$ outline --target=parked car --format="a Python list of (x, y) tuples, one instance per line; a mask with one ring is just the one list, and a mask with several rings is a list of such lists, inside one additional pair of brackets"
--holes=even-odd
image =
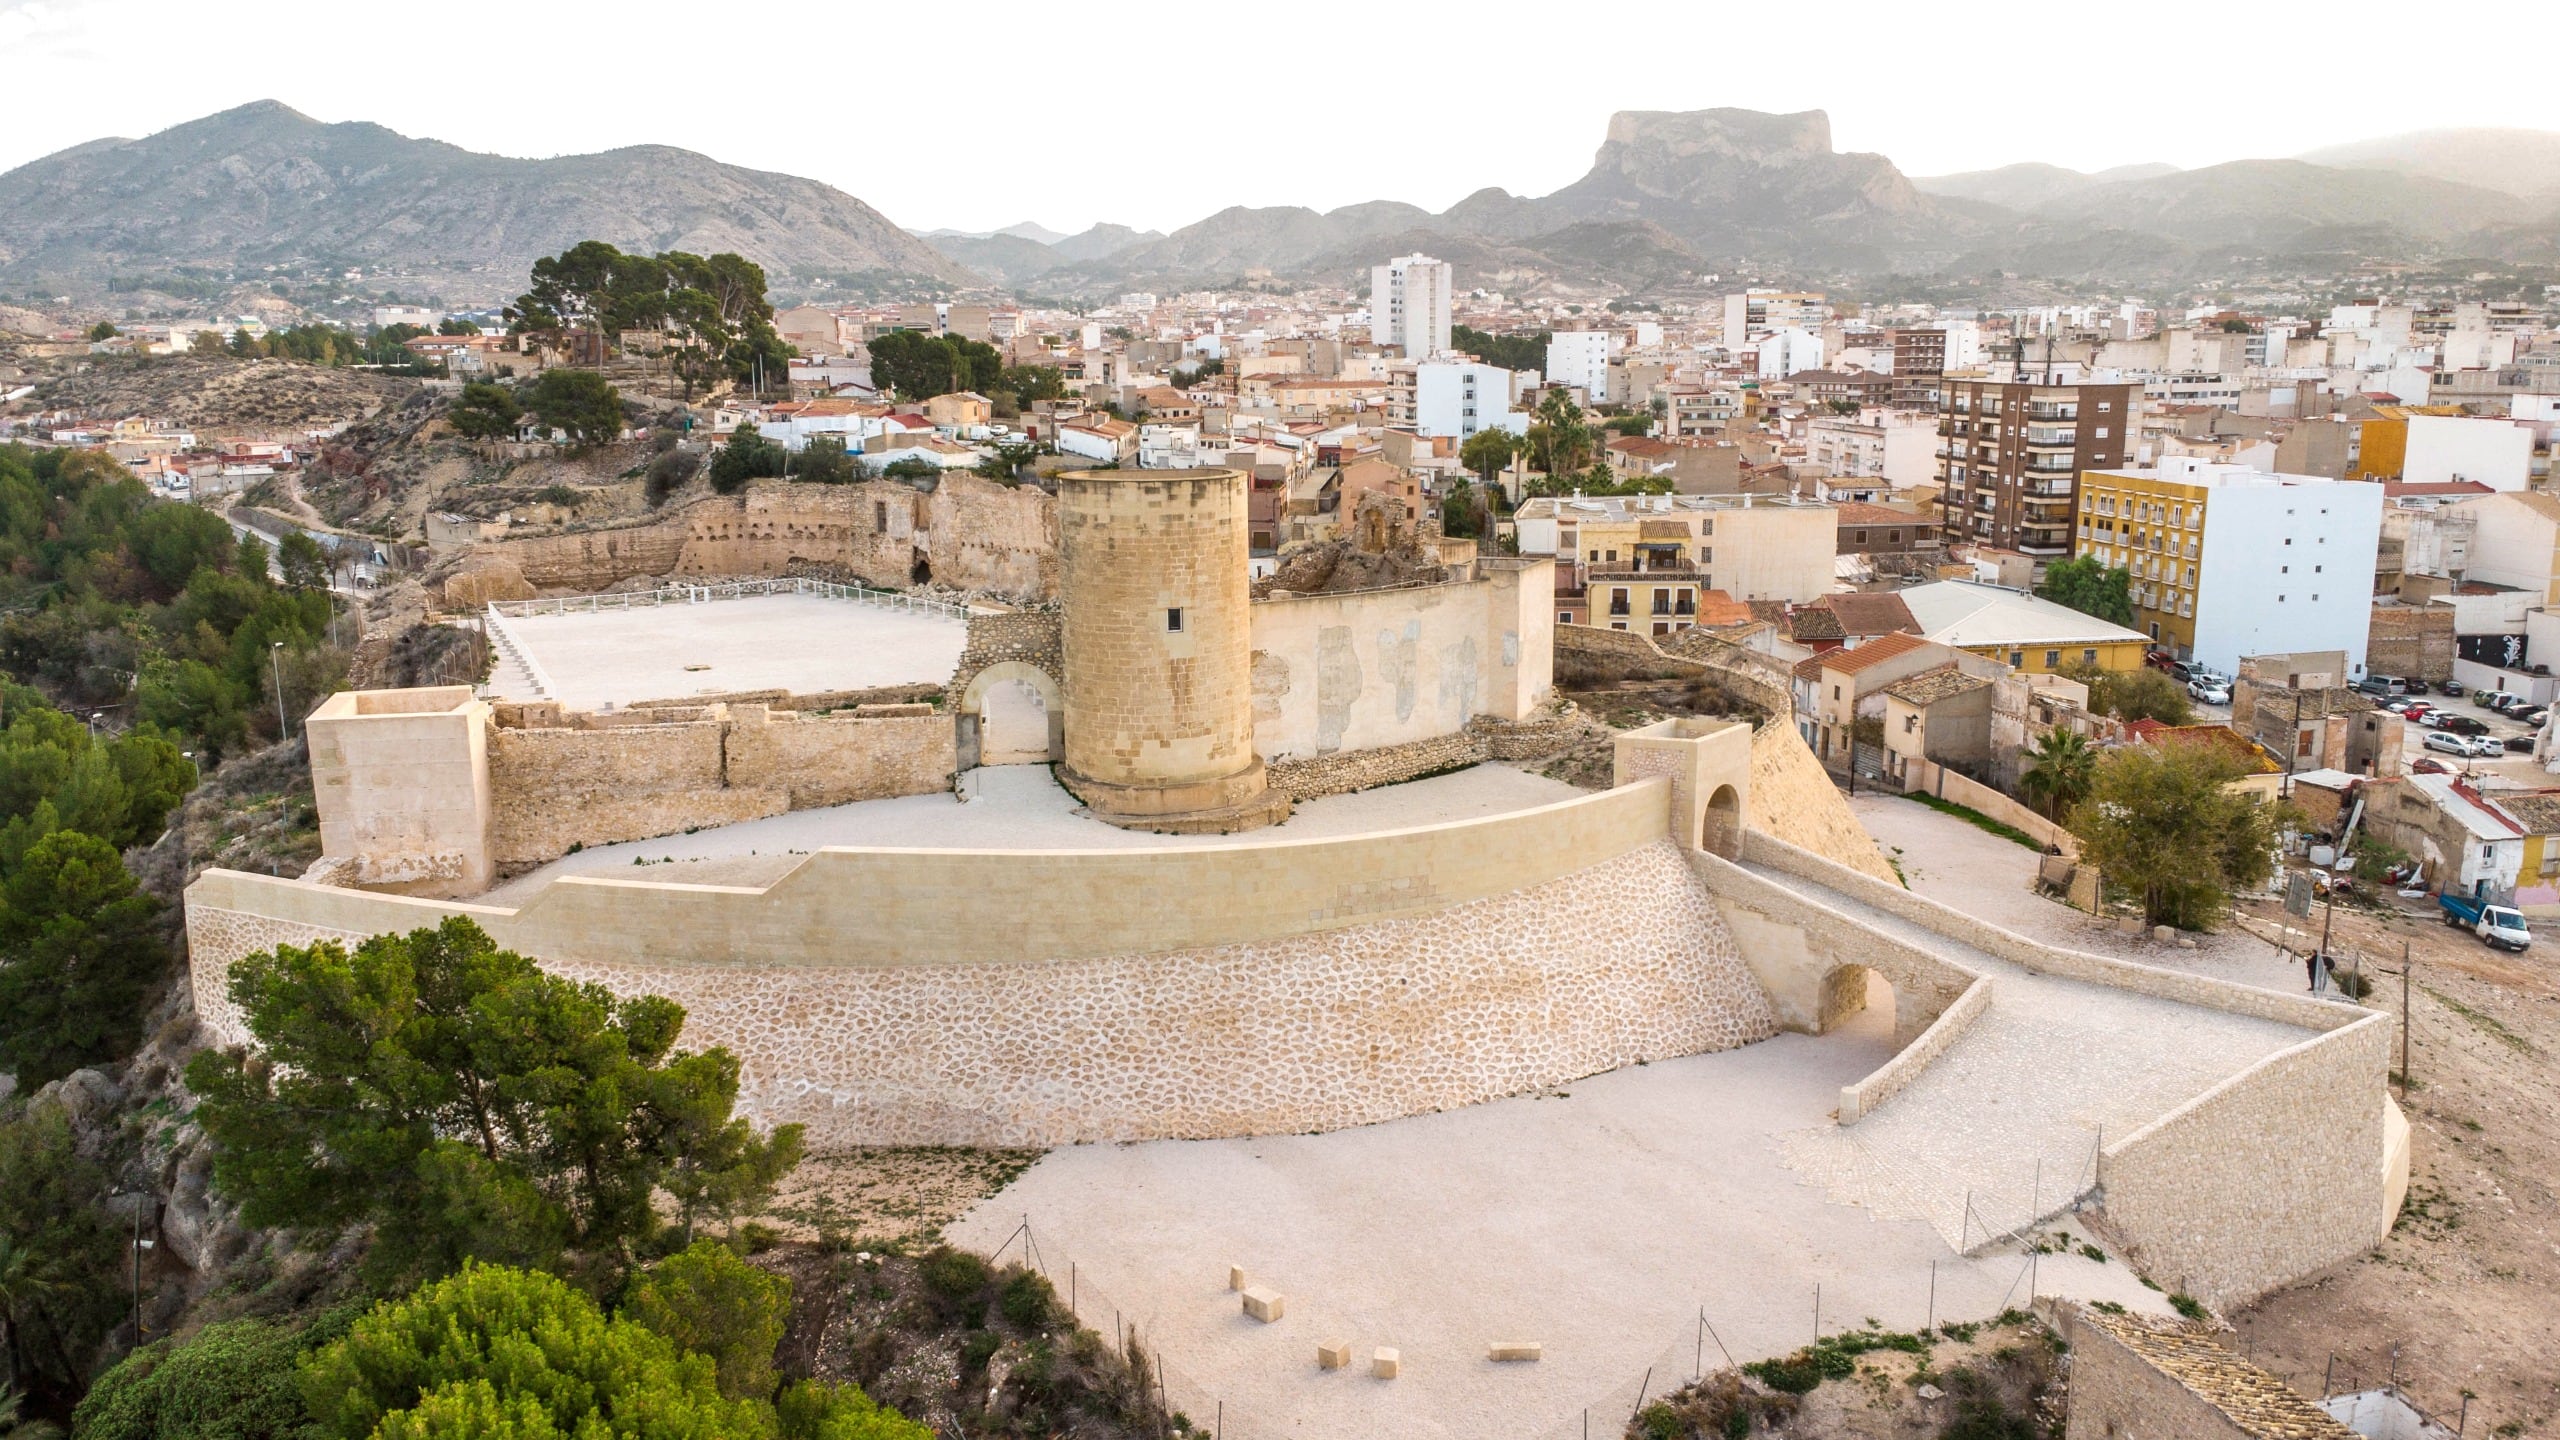
[(2223, 682), (2209, 676), (2200, 676), (2189, 681), (2187, 689), (2191, 697), (2200, 703), (2216, 706), (2226, 706), (2230, 704), (2231, 698), (2229, 690)]
[(2547, 707), (2536, 706), (2512, 716), (2520, 723), (2530, 728), (2539, 729), (2547, 720), (2549, 712)]
[(2485, 722), (2474, 717), (2446, 711), (2430, 711), (2422, 720), (2421, 724), (2455, 734), (2470, 736), (2486, 736), (2490, 729)]
[(2418, 720), (2434, 711), (2433, 705), (2428, 701), (2400, 698), (2387, 701), (2382, 708), (2401, 715), (2411, 720)]
[(2415, 774), (2449, 774), (2448, 767), (2430, 757), (2422, 756), (2410, 762), (2409, 771)]
[(2529, 947), (2531, 939), (2527, 922), (2520, 912), (2511, 907), (2492, 903), (2485, 900), (2447, 892), (2439, 894), (2438, 899), (2450, 925), (2470, 930), (2492, 948), (2522, 951)]
[(2199, 668), (2185, 661), (2172, 661), (2166, 668), (2171, 677), (2183, 684), (2192, 681), (2195, 677)]
[(2504, 752), (2530, 754), (2534, 749), (2537, 742), (2537, 736), (2529, 734), (2509, 736), (2503, 743)]
[(2164, 671), (2170, 671), (2175, 663), (2174, 656), (2167, 650), (2154, 648), (2146, 651), (2144, 658), (2144, 665)]
[(2485, 703), (2485, 707), (2501, 715), (2511, 714), (2515, 709), (2528, 703), (2525, 697), (2504, 692), (2493, 692)]
[(2395, 696), (2407, 694), (2409, 690), (2407, 683), (2394, 677), (2380, 674), (2369, 674), (2355, 684), (2355, 688), (2369, 695), (2380, 696)]
[(2464, 697), (2465, 688), (2460, 680), (2448, 678), (2438, 685), (2439, 693), (2447, 697), (2456, 698)]
[(2461, 737), (2470, 748), (2470, 753), (2480, 758), (2496, 758), (2504, 754), (2502, 742), (2486, 735)]
[(2472, 752), (2469, 738), (2437, 731), (2428, 733), (2424, 738), (2424, 747), (2432, 751), (2468, 757)]

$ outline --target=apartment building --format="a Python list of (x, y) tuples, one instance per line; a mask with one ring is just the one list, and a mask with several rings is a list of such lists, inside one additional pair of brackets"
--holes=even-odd
[(1916, 327), (1893, 330), (1891, 369), (1894, 385), (1894, 404), (1935, 409), (1940, 403), (1943, 377), (1947, 368), (1948, 340), (1946, 329)]
[(1416, 254), (1398, 257), (1385, 264), (1371, 267), (1371, 335), (1377, 345), (1398, 347), (1408, 359), (1423, 360), (1451, 349), (1453, 266), (1425, 255)]
[(2522, 491), (2529, 485), (2534, 431), (2507, 419), (2470, 417), (2454, 406), (2424, 407), (2383, 406), (2360, 425), (2358, 456), (2349, 478), (2427, 483), (2470, 481), (2501, 491)]
[(1534, 498), (1523, 503), (1515, 515), (1522, 554), (1555, 557), (1559, 591), (1587, 593), (1591, 625), (1659, 634), (1675, 633), (1696, 623), (1701, 596), (1717, 590), (1737, 600), (1810, 601), (1830, 592), (1837, 527), (1835, 507), (1778, 496), (1682, 496)]
[(2126, 463), (2132, 430), (2135, 387), (2123, 384), (2045, 384), (2026, 381), (1951, 379), (1944, 384), (1939, 428), (1943, 517), (1948, 541), (2014, 550), (2042, 561), (2072, 555), (2077, 476), (2090, 469), (2117, 469)]
[(1485, 429), (1505, 429), (1524, 435), (1530, 420), (1526, 413), (1513, 409), (1515, 377), (1509, 369), (1471, 362), (1425, 362), (1415, 367), (1411, 422), (1422, 435), (1454, 437), (1462, 442)]
[(1818, 332), (1831, 318), (1825, 295), (1819, 292), (1793, 292), (1755, 287), (1745, 292), (1726, 295), (1724, 303), (1723, 346), (1737, 354), (1754, 340), (1780, 328)]
[(2372, 590), (2385, 498), (2383, 486), (2168, 459), (2156, 467), (2090, 471), (2082, 476), (2075, 539), (2078, 553), (2130, 571), (2137, 627), (2156, 644), (2230, 674), (2242, 657), (2273, 652), (2344, 651), (2352, 674), (2362, 670), (2371, 615)]
[(1608, 401), (1610, 360), (1622, 347), (1623, 337), (1619, 332), (1600, 330), (1570, 330), (1551, 333), (1545, 352), (1545, 378), (1552, 383), (1581, 389), (1586, 402), (1595, 405)]

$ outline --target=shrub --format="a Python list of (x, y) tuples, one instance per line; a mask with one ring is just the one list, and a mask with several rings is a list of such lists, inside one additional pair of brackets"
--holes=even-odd
[(322, 1434), (305, 1408), (297, 1366), (306, 1350), (341, 1337), (355, 1317), (352, 1308), (324, 1313), (310, 1328), (298, 1329), (256, 1318), (210, 1325), (185, 1342), (162, 1341), (141, 1348), (101, 1376), (74, 1413), (74, 1433), (82, 1440), (302, 1440)]
[(644, 492), (648, 504), (653, 508), (663, 504), (670, 495), (693, 477), (701, 469), (701, 456), (692, 449), (666, 449), (648, 464), (645, 471)]
[(731, 1398), (771, 1397), (778, 1379), (771, 1360), (783, 1334), (790, 1306), (791, 1286), (786, 1279), (747, 1264), (723, 1243), (703, 1240), (651, 1267), (633, 1287), (625, 1309), (630, 1318), (686, 1349), (709, 1355), (715, 1363), (720, 1393)]

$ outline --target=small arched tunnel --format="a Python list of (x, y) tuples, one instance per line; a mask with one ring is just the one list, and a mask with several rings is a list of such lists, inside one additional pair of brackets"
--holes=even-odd
[(1710, 797), (1703, 813), (1699, 843), (1701, 849), (1727, 859), (1740, 859), (1743, 821), (1738, 794), (1732, 785), (1719, 785)]
[(1816, 1033), (1830, 1034), (1847, 1028), (1891, 1038), (1897, 1033), (1897, 994), (1891, 982), (1878, 970), (1862, 964), (1844, 963), (1827, 972), (1821, 981)]
[(1056, 680), (1039, 668), (1016, 660), (989, 665), (971, 680), (956, 711), (963, 730), (961, 767), (1052, 763), (1064, 759), (1062, 698)]

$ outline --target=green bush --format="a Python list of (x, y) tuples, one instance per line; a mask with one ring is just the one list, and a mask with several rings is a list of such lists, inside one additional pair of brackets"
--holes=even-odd
[(724, 1243), (705, 1239), (649, 1268), (633, 1287), (625, 1308), (627, 1316), (684, 1348), (709, 1355), (715, 1363), (721, 1393), (731, 1398), (766, 1398), (772, 1396), (778, 1379), (771, 1360), (784, 1332), (791, 1301), (790, 1281), (746, 1263)]
[(305, 1351), (342, 1336), (355, 1317), (352, 1308), (329, 1311), (303, 1330), (255, 1318), (211, 1325), (184, 1342), (160, 1341), (137, 1350), (100, 1377), (74, 1414), (74, 1440), (317, 1440), (326, 1433), (312, 1421), (301, 1392), (298, 1366)]

